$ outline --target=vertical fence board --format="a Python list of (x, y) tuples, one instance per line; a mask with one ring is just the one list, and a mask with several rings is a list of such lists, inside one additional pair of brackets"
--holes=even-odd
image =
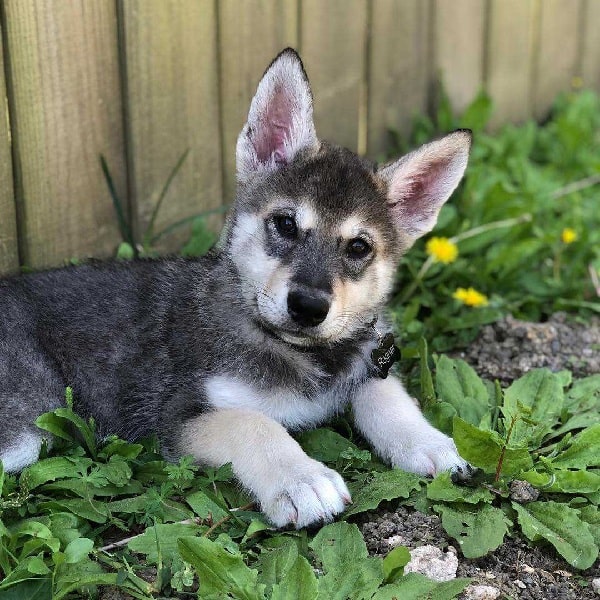
[(389, 147), (388, 130), (392, 129), (404, 136), (410, 132), (411, 124), (416, 113), (425, 113), (427, 108), (429, 70), (428, 57), (429, 23), (429, 4), (420, 0), (374, 0), (372, 4), (371, 46), (368, 85), (368, 124), (367, 133), (369, 154), (376, 159)]
[(2, 32), (0, 29), (0, 273), (5, 274), (16, 270), (19, 264), (13, 179), (10, 134), (8, 118), (8, 111), (4, 73), (4, 61), (2, 45)]
[(443, 85), (455, 111), (459, 113), (472, 101), (482, 86), (484, 65), (484, 35), (486, 3), (482, 0), (434, 0), (434, 26), (433, 35), (435, 75), (442, 78)]
[[(366, 53), (367, 4), (365, 0), (329, 0), (325, 4), (320, 0), (303, 0), (301, 4), (301, 50), (315, 98), (315, 120), (317, 135), (354, 150), (358, 150), (360, 129), (366, 127), (366, 92), (364, 80)], [(361, 118), (365, 119), (365, 123), (360, 123)]]
[(573, 77), (578, 74), (577, 69), (579, 42), (579, 31), (581, 0), (542, 0), (541, 5), (540, 37), (535, 79), (534, 106), (534, 116), (540, 120), (546, 116), (558, 91), (569, 89)]
[(15, 150), (16, 190), (24, 264), (35, 267), (59, 264), (66, 258), (87, 255), (106, 255), (112, 253), (119, 240), (118, 226), (99, 162), (99, 154), (103, 153), (111, 163), (114, 181), (122, 196), (124, 189), (122, 114), (120, 96), (115, 3), (111, 0), (79, 1), (48, 3), (29, 0), (5, 0), (6, 34), (11, 87), (8, 95), (12, 104), (12, 137)]
[(582, 55), (581, 74), (584, 86), (592, 88), (600, 92), (600, 2), (597, 0), (586, 0), (583, 24), (583, 38)]
[(222, 128), (223, 158), (225, 173), (224, 189), (227, 203), (233, 201), (235, 186), (235, 148), (237, 137), (246, 120), (250, 103), (260, 78), (267, 66), (277, 53), (288, 46), (297, 47), (297, 0), (246, 0), (242, 3), (237, 0), (220, 0), (218, 7), (219, 12), (221, 100), (222, 110), (221, 116)]
[[(173, 180), (157, 215), (153, 230), (155, 235), (174, 223), (222, 204), (221, 163), (219, 132), (218, 73), (215, 6), (213, 0), (126, 0), (120, 4), (125, 58), (128, 163), (131, 198), (137, 218), (137, 240), (142, 239), (164, 185), (180, 157), (189, 149), (189, 154)], [(189, 227), (183, 227), (162, 238), (156, 246), (161, 250), (176, 250), (188, 234)], [(208, 220), (214, 227), (223, 219), (219, 216)]]
[(531, 82), (533, 63), (533, 31), (535, 11), (534, 0), (491, 0), (489, 33), (487, 41), (488, 45), (488, 60), (486, 76), (487, 91), (494, 100), (494, 111), (491, 123), (492, 128), (507, 122), (522, 122), (531, 116), (532, 106), (532, 87)]

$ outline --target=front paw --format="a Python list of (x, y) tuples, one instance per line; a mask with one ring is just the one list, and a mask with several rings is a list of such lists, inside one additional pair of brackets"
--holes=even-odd
[(277, 527), (282, 527), (291, 524), (298, 529), (312, 524), (331, 521), (334, 517), (345, 509), (345, 505), (351, 502), (350, 494), (341, 476), (336, 472), (315, 460), (307, 458), (303, 463), (294, 465), (284, 473), (259, 499), (263, 511), (270, 521)]
[(456, 483), (467, 481), (475, 473), (475, 469), (460, 456), (452, 439), (432, 427), (425, 435), (421, 435), (411, 440), (402, 440), (396, 448), (392, 460), (393, 466), (411, 472), (422, 475), (434, 476), (449, 469), (452, 473), (452, 480)]

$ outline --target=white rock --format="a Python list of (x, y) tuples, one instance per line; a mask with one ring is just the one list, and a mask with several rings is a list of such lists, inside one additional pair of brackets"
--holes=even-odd
[(501, 592), (496, 588), (492, 586), (484, 585), (469, 585), (465, 590), (463, 596), (464, 600), (496, 600), (500, 596)]
[(394, 535), (390, 537), (385, 539), (385, 543), (386, 542), (390, 548), (394, 548), (400, 545), (402, 545), (406, 544), (406, 541), (403, 536), (399, 535)]
[(591, 582), (591, 586), (594, 591), (597, 595), (600, 595), (600, 578), (593, 578)]
[(404, 569), (404, 573), (415, 572), (423, 574), (436, 581), (447, 581), (456, 578), (456, 574), (458, 566), (458, 559), (455, 552), (444, 552), (435, 546), (427, 545), (410, 550), (411, 559)]

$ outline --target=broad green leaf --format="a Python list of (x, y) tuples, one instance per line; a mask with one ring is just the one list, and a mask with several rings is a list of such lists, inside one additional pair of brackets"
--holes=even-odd
[(372, 600), (454, 600), (466, 587), (470, 583), (470, 579), (458, 578), (450, 581), (442, 582), (436, 582), (419, 573), (408, 573), (393, 583), (384, 586), (373, 596)]
[[(60, 600), (74, 592), (78, 592), (96, 586), (103, 585), (119, 587), (135, 598), (146, 600), (150, 595), (152, 588), (150, 584), (128, 571), (123, 570), (117, 573), (106, 573), (98, 562), (86, 558), (82, 561), (74, 564), (64, 562), (55, 570), (54, 579), (54, 592), (52, 600)], [(85, 594), (78, 593), (76, 597), (81, 597)]]
[(145, 493), (138, 496), (115, 501), (111, 502), (106, 505), (111, 513), (123, 513), (148, 514), (149, 508), (153, 509), (152, 514), (159, 514), (161, 518), (164, 522), (175, 522), (191, 518), (195, 515), (186, 506), (174, 500), (151, 497), (150, 493)]
[(533, 541), (544, 539), (550, 542), (569, 564), (579, 569), (585, 569), (591, 566), (598, 556), (598, 548), (587, 524), (579, 518), (578, 511), (564, 503), (559, 503), (551, 501), (533, 502), (522, 505), (513, 502), (512, 505), (518, 516), (518, 520), (524, 535), (529, 539)]
[(203, 519), (207, 519), (210, 517), (213, 521), (217, 521), (223, 518), (229, 514), (229, 512), (218, 504), (204, 492), (200, 490), (186, 496), (185, 501), (191, 507), (195, 514)]
[(11, 586), (5, 589), (2, 588), (2, 584), (0, 582), (0, 600), (52, 600), (52, 594), (51, 579), (47, 576), (46, 578), (30, 579)]
[(580, 412), (584, 410), (596, 409), (596, 411), (600, 411), (600, 374), (595, 374), (576, 381), (567, 393), (565, 400), (565, 406), (571, 413)]
[(436, 369), (435, 384), (438, 397), (442, 402), (447, 402), (455, 408), (459, 417), (471, 424), (478, 425), (485, 414), (489, 413), (489, 396), (486, 386), (473, 369), (465, 362), (459, 359), (451, 359), (443, 355), (437, 360)]
[(297, 437), (298, 441), (307, 454), (317, 460), (324, 462), (335, 462), (340, 456), (342, 452), (351, 448), (357, 451), (359, 450), (352, 442), (331, 429), (325, 428), (317, 428), (303, 433)]
[(26, 581), (32, 580), (36, 580), (48, 574), (48, 570), (38, 556), (30, 556), (20, 561), (10, 573), (0, 581), (0, 591), (7, 589)]
[(202, 527), (194, 524), (174, 523), (167, 524), (157, 524), (146, 529), (143, 534), (137, 536), (130, 541), (127, 546), (131, 551), (146, 555), (149, 562), (153, 564), (157, 564), (159, 557), (159, 553), (163, 563), (170, 564), (173, 559), (178, 556), (178, 539), (187, 536), (192, 536), (206, 530), (206, 527)]
[(265, 584), (267, 595), (270, 593), (274, 585), (280, 582), (296, 561), (299, 555), (297, 546), (292, 540), (283, 540), (283, 545), (275, 549), (262, 551), (256, 565), (259, 571), (259, 581)]
[(588, 524), (590, 532), (592, 535), (597, 546), (600, 547), (600, 509), (596, 506), (588, 505), (579, 509), (579, 516), (581, 520)]
[(423, 408), (423, 414), (432, 425), (441, 431), (449, 435), (452, 435), (453, 420), (456, 415), (457, 417), (457, 410), (448, 402), (437, 401), (428, 405), (429, 406)]
[(442, 505), (434, 505), (433, 509), (441, 515), (442, 524), (447, 533), (457, 541), (463, 553), (466, 558), (476, 558), (484, 555), (500, 546), (511, 524), (502, 510), (488, 505), (476, 506), (457, 505), (453, 507)]
[[(480, 429), (456, 417), (454, 420), (453, 437), (460, 455), (465, 459), (488, 473), (495, 473), (498, 464), (503, 452), (504, 442), (496, 432)], [(514, 447), (512, 445), (504, 449), (504, 455), (501, 474), (506, 475), (512, 475), (532, 468), (533, 464), (529, 451), (525, 448)]]
[(581, 493), (581, 494), (594, 492), (600, 489), (600, 474), (589, 471), (581, 470), (572, 471), (568, 470), (556, 469), (551, 473), (534, 471), (528, 471), (519, 475), (519, 478), (528, 482), (537, 488), (545, 492)]
[(465, 502), (471, 504), (476, 504), (482, 501), (490, 504), (494, 497), (488, 489), (484, 488), (473, 488), (454, 484), (451, 480), (451, 476), (449, 472), (443, 472), (436, 476), (427, 486), (427, 496), (430, 500), (450, 502)]
[(417, 475), (413, 474), (397, 469), (387, 471), (374, 473), (372, 479), (353, 493), (353, 502), (345, 514), (346, 517), (355, 514), (369, 510), (375, 509), (384, 500), (391, 500), (399, 498), (408, 498), (412, 491), (420, 489), (423, 478)]
[(126, 485), (132, 477), (132, 472), (130, 467), (126, 461), (122, 457), (115, 455), (110, 458), (108, 463), (96, 466), (98, 475), (104, 477), (109, 482), (119, 487)]
[(225, 598), (228, 594), (239, 600), (263, 600), (265, 585), (257, 581), (257, 571), (249, 568), (243, 561), (241, 554), (230, 552), (218, 543), (212, 541), (205, 537), (184, 537), (178, 540), (178, 548), (183, 559), (194, 566), (198, 574), (200, 583), (199, 597)]
[(73, 539), (79, 538), (84, 532), (84, 529), (86, 534), (89, 526), (86, 522), (72, 513), (63, 512), (54, 513), (48, 517), (48, 525), (55, 537), (59, 539), (63, 547), (70, 543)]
[(592, 411), (577, 413), (570, 418), (560, 427), (550, 432), (546, 440), (560, 437), (569, 432), (579, 429), (583, 429), (592, 426), (600, 421), (600, 412), (592, 410)]
[(273, 586), (271, 600), (316, 600), (318, 593), (318, 581), (308, 561), (302, 556), (297, 556), (296, 559), (283, 575), (280, 581)]
[(31, 573), (37, 575), (45, 575), (50, 573), (50, 570), (44, 561), (42, 555), (38, 555), (29, 559), (27, 563), (27, 570)]
[(319, 600), (346, 600), (350, 597), (354, 600), (370, 599), (384, 579), (382, 560), (369, 557), (365, 543), (357, 525), (341, 522), (328, 525), (321, 529), (310, 544), (325, 574), (319, 580), (318, 596)]
[(407, 565), (411, 558), (408, 548), (404, 546), (397, 546), (386, 555), (383, 560), (383, 567), (385, 582), (390, 583), (396, 581), (399, 577), (403, 575), (404, 567)]
[(35, 537), (36, 538), (46, 540), (52, 539), (54, 536), (48, 526), (34, 518), (21, 521), (10, 527), (10, 532), (13, 538), (17, 538), (27, 536)]
[(427, 342), (425, 338), (421, 337), (419, 341), (420, 373), (422, 407), (426, 410), (430, 409), (436, 404), (436, 398), (432, 376), (429, 364), (429, 355)]
[(553, 466), (560, 468), (567, 468), (584, 469), (590, 467), (600, 467), (600, 422), (578, 433), (572, 440), (569, 447), (555, 458), (552, 461)]
[[(505, 419), (505, 433), (509, 430), (512, 418), (516, 418), (510, 440), (511, 445), (527, 444), (531, 447), (537, 447), (547, 433), (551, 431), (557, 421), (563, 407), (564, 393), (560, 378), (547, 369), (536, 369), (527, 373), (522, 377), (511, 384), (504, 393), (504, 403), (502, 411)], [(522, 417), (526, 418), (536, 423), (535, 425), (528, 424)], [(529, 410), (528, 414), (524, 414), (519, 404)]]
[(100, 481), (95, 482), (91, 481), (87, 478), (81, 478), (62, 479), (56, 482), (44, 484), (41, 490), (44, 494), (59, 492), (66, 492), (78, 495), (82, 498), (97, 497), (110, 497), (122, 495), (138, 495), (142, 493), (144, 488), (138, 480), (132, 479), (127, 484), (120, 486), (108, 483), (104, 484)]
[(91, 551), (93, 550), (94, 544), (92, 540), (87, 538), (78, 538), (71, 541), (66, 547), (64, 551), (65, 557), (65, 561), (68, 563), (75, 563), (79, 562), (88, 556)]
[(105, 523), (109, 515), (109, 511), (106, 503), (101, 502), (90, 499), (88, 500), (76, 498), (78, 499), (72, 499), (56, 500), (40, 503), (39, 508), (50, 512), (67, 511), (95, 523)]
[(58, 408), (50, 413), (46, 413), (37, 418), (35, 422), (37, 426), (70, 441), (75, 441), (70, 432), (71, 426), (74, 426), (78, 431), (92, 457), (96, 459), (96, 440), (94, 432), (88, 423), (67, 406), (66, 408)]
[(126, 459), (134, 459), (143, 451), (143, 447), (141, 444), (137, 444), (118, 439), (113, 439), (107, 443), (107, 445), (103, 447), (99, 454), (107, 457), (116, 456), (120, 456)]
[(86, 473), (88, 468), (93, 462), (87, 458), (71, 458), (58, 456), (45, 459), (33, 464), (23, 470), (20, 477), (21, 485), (26, 485), (29, 489), (33, 489), (42, 484), (62, 478), (82, 476)]

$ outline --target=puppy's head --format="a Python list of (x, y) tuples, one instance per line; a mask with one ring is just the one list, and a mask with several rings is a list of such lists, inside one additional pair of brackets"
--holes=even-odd
[(284, 340), (297, 345), (325, 344), (348, 338), (372, 319), (389, 294), (398, 260), (414, 241), (434, 227), (441, 207), (458, 184), (466, 168), (471, 139), (469, 131), (457, 131), (380, 168), (345, 149), (317, 140), (313, 121), (312, 94), (300, 59), (294, 50), (287, 49), (276, 58), (264, 74), (250, 108), (248, 120), (238, 138), (237, 157), (238, 194), (228, 227), (225, 249), (239, 272), (245, 298), (261, 323)]

